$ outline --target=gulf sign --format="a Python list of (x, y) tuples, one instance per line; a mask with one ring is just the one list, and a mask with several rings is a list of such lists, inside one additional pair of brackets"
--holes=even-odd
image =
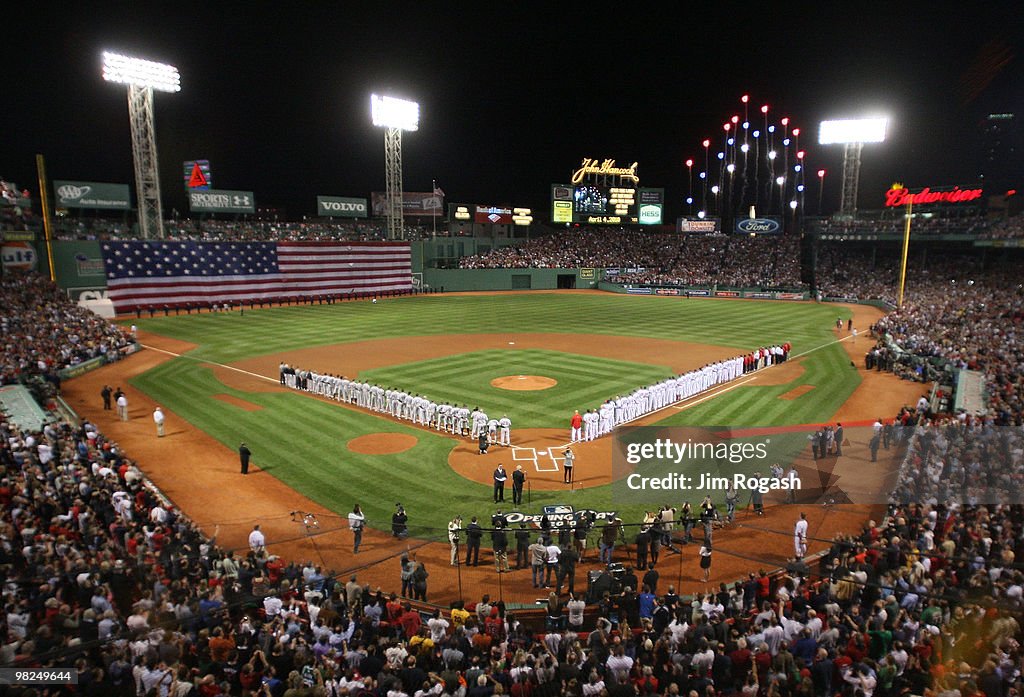
[(5, 271), (18, 270), (30, 271), (35, 269), (38, 263), (38, 256), (36, 250), (29, 242), (19, 241), (5, 241), (0, 252), (0, 257), (2, 257), (2, 266)]

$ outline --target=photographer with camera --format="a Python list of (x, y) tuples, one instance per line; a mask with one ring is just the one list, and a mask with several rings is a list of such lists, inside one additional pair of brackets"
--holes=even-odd
[(688, 544), (693, 542), (692, 532), (695, 522), (690, 501), (684, 501), (679, 512), (679, 517), (684, 529), (684, 535), (683, 544)]
[(718, 512), (709, 493), (705, 497), (700, 506), (700, 519), (704, 528), (704, 538), (709, 544), (712, 537), (714, 522), (718, 520)]
[(673, 544), (672, 533), (674, 529), (675, 517), (676, 509), (665, 504), (660, 510), (658, 516), (659, 520), (657, 526), (662, 536), (662, 545), (670, 551), (676, 554), (681, 554), (680, 550)]
[(392, 517), (392, 536), (400, 539), (405, 539), (408, 535), (407, 521), (408, 517), (404, 508), (400, 502), (396, 504), (396, 510)]
[(579, 561), (584, 561), (587, 544), (587, 538), (596, 521), (596, 512), (587, 510), (582, 512), (576, 523), (577, 523), (573, 533), (575, 550)]
[(462, 519), (460, 515), (456, 515), (448, 525), (448, 538), (451, 546), (450, 553), (450, 565), (455, 566), (459, 564), (458, 549), (459, 542), (462, 525)]
[(499, 510), (491, 517), (492, 530), (491, 534), (492, 540), (492, 549), (496, 570), (499, 574), (510, 570), (507, 551), (508, 545), (508, 537), (506, 529), (507, 525), (507, 519)]

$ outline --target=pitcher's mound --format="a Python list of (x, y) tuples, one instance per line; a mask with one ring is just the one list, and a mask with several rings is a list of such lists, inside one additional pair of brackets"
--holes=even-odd
[(348, 442), (347, 446), (350, 451), (362, 454), (379, 455), (400, 453), (410, 449), (416, 445), (419, 440), (415, 437), (407, 434), (391, 433), (374, 433), (357, 437)]
[(517, 376), (505, 376), (497, 378), (491, 381), (491, 385), (497, 388), (516, 391), (535, 391), (547, 389), (556, 385), (557, 381), (548, 377), (531, 375), (519, 375)]

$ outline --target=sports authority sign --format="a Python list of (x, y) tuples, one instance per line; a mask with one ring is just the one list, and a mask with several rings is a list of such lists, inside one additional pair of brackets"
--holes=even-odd
[(192, 190), (188, 191), (190, 208), (191, 212), (236, 213), (255, 213), (255, 205), (253, 192), (249, 191), (217, 190)]
[(317, 196), (317, 216), (335, 217), (368, 218), (368, 199), (324, 196)]
[(131, 206), (129, 186), (125, 184), (117, 184), (93, 182), (54, 180), (55, 204), (57, 208), (86, 208), (116, 210), (130, 210)]

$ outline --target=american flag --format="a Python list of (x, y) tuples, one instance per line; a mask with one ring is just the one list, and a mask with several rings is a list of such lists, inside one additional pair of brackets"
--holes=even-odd
[(139, 307), (215, 303), (284, 297), (333, 295), (411, 289), (411, 249), (408, 243), (366, 242), (244, 242), (110, 241), (103, 243), (101, 249), (106, 271), (108, 295), (118, 311)]

